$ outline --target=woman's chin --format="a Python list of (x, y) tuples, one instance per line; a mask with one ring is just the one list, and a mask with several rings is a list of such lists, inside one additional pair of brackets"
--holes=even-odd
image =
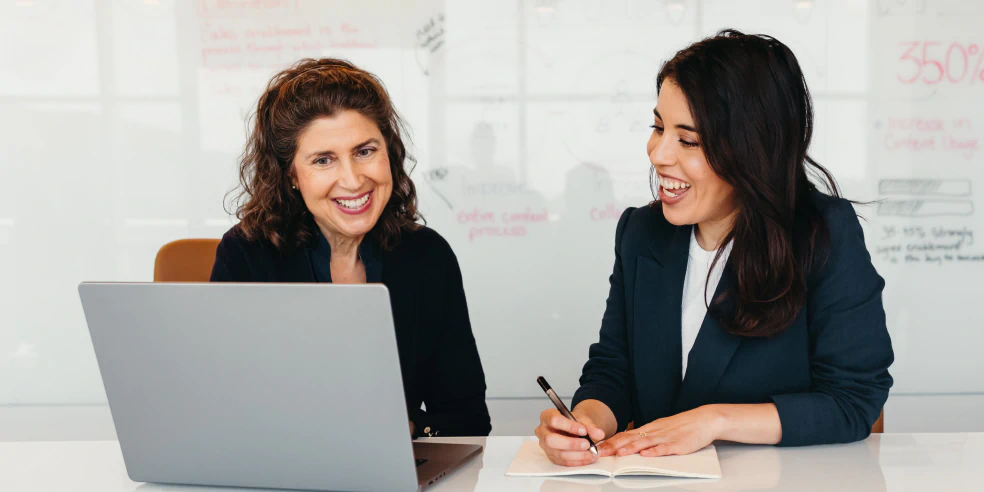
[(331, 210), (330, 223), (334, 225), (334, 229), (343, 235), (348, 236), (360, 236), (369, 232), (375, 225), (379, 218), (379, 214), (373, 213), (375, 210), (369, 210), (363, 213), (355, 215), (348, 214), (338, 210)]
[(329, 230), (341, 237), (352, 238), (356, 238), (364, 236), (371, 231), (375, 223), (368, 220), (355, 220), (346, 217), (330, 221)]
[(676, 226), (681, 226), (690, 225), (694, 223), (691, 219), (689, 214), (682, 211), (673, 209), (673, 207), (663, 206), (663, 215), (667, 221)]
[(366, 235), (372, 230), (371, 226), (359, 226), (355, 227), (349, 227), (345, 228), (340, 231), (344, 236), (351, 237), (361, 237)]

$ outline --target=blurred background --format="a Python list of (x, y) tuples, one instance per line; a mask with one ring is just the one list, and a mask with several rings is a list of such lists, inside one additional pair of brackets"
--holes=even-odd
[(236, 222), (227, 212), (246, 135), (246, 119), (270, 76), (303, 57), (343, 57), (380, 76), (412, 130), (413, 177), (427, 223), (449, 240), (461, 263), (471, 319), (487, 377), (493, 434), (530, 434), (547, 402), (534, 381), (542, 373), (565, 398), (572, 395), (590, 343), (596, 341), (613, 261), (614, 228), (622, 210), (652, 201), (645, 148), (656, 98), (655, 77), (662, 63), (685, 45), (726, 27), (772, 35), (793, 48), (817, 104), (812, 156), (833, 172), (848, 198), (873, 203), (858, 207), (875, 266), (887, 282), (884, 301), (897, 359), (891, 370), (896, 382), (886, 408), (886, 432), (984, 431), (984, 321), (980, 312), (984, 246), (977, 243), (976, 185), (984, 175), (979, 133), (984, 127), (984, 2), (948, 0), (538, 0), (498, 1), (132, 0), (1, 0), (0, 5), (0, 342), (0, 439), (114, 439), (113, 426), (76, 288), (81, 281), (151, 281), (156, 251), (169, 240), (220, 236)]

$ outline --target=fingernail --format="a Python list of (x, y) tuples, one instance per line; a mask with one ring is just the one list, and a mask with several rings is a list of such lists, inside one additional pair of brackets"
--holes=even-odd
[(578, 430), (579, 435), (584, 435), (586, 434), (586, 430), (584, 427), (580, 427)]
[(587, 450), (589, 447), (589, 443), (585, 441), (583, 441), (580, 445), (581, 449), (583, 450)]

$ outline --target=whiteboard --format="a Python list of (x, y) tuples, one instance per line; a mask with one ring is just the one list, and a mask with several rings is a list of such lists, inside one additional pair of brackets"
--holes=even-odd
[(796, 52), (815, 98), (817, 130), (811, 153), (834, 173), (849, 198), (877, 203), (859, 208), (875, 265), (886, 279), (885, 306), (896, 353), (896, 394), (984, 392), (979, 280), (984, 250), (973, 236), (981, 221), (976, 201), (983, 166), (979, 138), (984, 122), (984, 38), (979, 36), (984, 3), (967, 0), (756, 0), (617, 0), (457, 1), (171, 0), (107, 1), (20, 0), (0, 3), (0, 354), (0, 403), (96, 403), (106, 401), (75, 287), (82, 280), (150, 281), (157, 248), (179, 237), (220, 237), (234, 222), (222, 209), (226, 193), (237, 184), (237, 159), (246, 138), (245, 118), (269, 77), (301, 57), (342, 56), (380, 76), (412, 129), (415, 180), (426, 222), (449, 240), (461, 263), (472, 322), (492, 398), (540, 397), (534, 377), (544, 374), (561, 394), (572, 395), (590, 343), (596, 342), (613, 262), (614, 229), (622, 209), (650, 202), (646, 150), (659, 65), (686, 44), (726, 27), (775, 35)]

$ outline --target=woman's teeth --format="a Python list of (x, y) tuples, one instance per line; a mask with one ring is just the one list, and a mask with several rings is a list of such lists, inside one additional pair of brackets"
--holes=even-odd
[(673, 197), (679, 196), (676, 194), (671, 192), (670, 190), (675, 190), (679, 189), (684, 190), (689, 189), (691, 185), (689, 183), (677, 181), (664, 180), (661, 184), (663, 190), (668, 196)]
[(340, 199), (333, 200), (337, 203), (348, 209), (357, 209), (363, 206), (369, 200), (370, 193), (367, 193), (360, 198), (355, 200), (338, 200)]

